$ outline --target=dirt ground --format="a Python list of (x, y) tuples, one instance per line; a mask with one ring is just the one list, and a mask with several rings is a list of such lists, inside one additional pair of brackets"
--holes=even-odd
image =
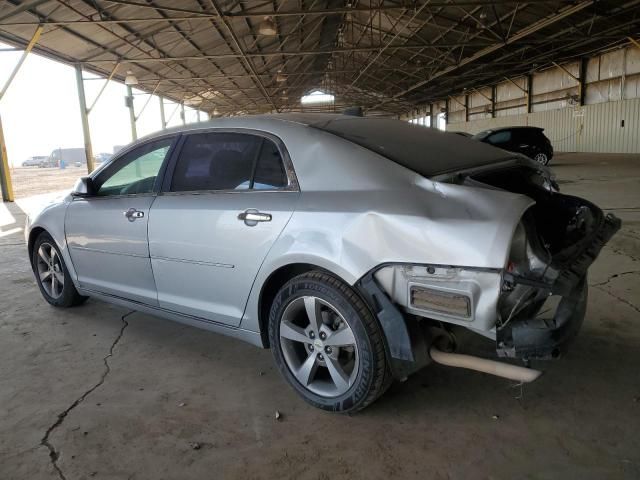
[[(603, 155), (559, 154), (553, 165), (564, 192), (585, 196), (624, 219), (623, 230), (609, 243), (590, 272), (589, 308), (584, 327), (568, 355), (559, 361), (536, 364), (546, 372), (537, 382), (521, 388), (506, 380), (434, 364), (396, 386), (364, 412), (351, 416), (331, 415), (308, 406), (287, 386), (275, 369), (269, 352), (224, 337), (92, 301), (82, 307), (68, 310), (55, 310), (42, 301), (30, 271), (20, 230), (24, 220), (16, 205), (0, 206), (0, 479), (309, 479), (373, 479), (404, 478), (437, 479), (639, 479), (640, 469), (640, 155)], [(466, 351), (491, 353), (491, 342), (478, 338)]]
[(56, 168), (20, 167), (11, 168), (11, 173), (14, 192), (14, 197), (18, 199), (50, 192), (62, 190), (68, 190), (72, 188), (78, 178), (87, 175), (86, 164), (80, 167), (70, 166), (64, 169)]

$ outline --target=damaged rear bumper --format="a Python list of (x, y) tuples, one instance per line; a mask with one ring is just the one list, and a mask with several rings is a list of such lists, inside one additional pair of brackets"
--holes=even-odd
[[(581, 246), (563, 257), (562, 266), (553, 282), (538, 281), (506, 273), (504, 280), (506, 288), (512, 288), (516, 286), (526, 287), (523, 294), (528, 296), (529, 307), (521, 310), (522, 314), (497, 328), (496, 332), (497, 354), (503, 357), (530, 359), (546, 359), (557, 358), (566, 351), (568, 346), (576, 336), (582, 325), (586, 311), (588, 288), (586, 279), (588, 268), (597, 257), (603, 247), (620, 228), (622, 222), (612, 214), (604, 216), (601, 210), (590, 204), (596, 213), (595, 218), (597, 225)], [(535, 316), (548, 297), (554, 295), (561, 297), (552, 316), (545, 318)]]

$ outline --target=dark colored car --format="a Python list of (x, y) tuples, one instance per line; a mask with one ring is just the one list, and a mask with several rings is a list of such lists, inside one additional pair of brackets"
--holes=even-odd
[(487, 143), (502, 149), (523, 154), (546, 166), (553, 157), (553, 148), (550, 141), (543, 133), (544, 128), (523, 126), (516, 127), (506, 127), (488, 130), (483, 131), (473, 136), (474, 139)]

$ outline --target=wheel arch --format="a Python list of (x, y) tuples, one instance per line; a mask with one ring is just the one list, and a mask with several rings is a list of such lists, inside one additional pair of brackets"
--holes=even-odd
[(28, 248), (29, 260), (31, 264), (32, 262), (34, 243), (41, 233), (46, 232), (48, 233), (46, 229), (40, 226), (36, 226), (30, 231), (28, 239), (28, 245), (27, 243)]
[(263, 284), (259, 295), (258, 304), (258, 321), (262, 343), (265, 348), (270, 348), (270, 344), (268, 336), (268, 329), (269, 313), (272, 302), (278, 292), (288, 281), (297, 276), (312, 271), (322, 271), (340, 278), (339, 276), (323, 267), (310, 263), (292, 263), (281, 266), (272, 272)]

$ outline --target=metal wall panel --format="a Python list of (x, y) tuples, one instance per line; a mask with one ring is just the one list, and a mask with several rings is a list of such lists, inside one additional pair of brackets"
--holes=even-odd
[(448, 124), (448, 129), (473, 133), (492, 128), (521, 125), (539, 126), (545, 129), (545, 133), (551, 140), (555, 150), (559, 152), (639, 153), (640, 153), (640, 97), (621, 101), (599, 103), (580, 107), (552, 110), (527, 114), (504, 116), (495, 118)]

